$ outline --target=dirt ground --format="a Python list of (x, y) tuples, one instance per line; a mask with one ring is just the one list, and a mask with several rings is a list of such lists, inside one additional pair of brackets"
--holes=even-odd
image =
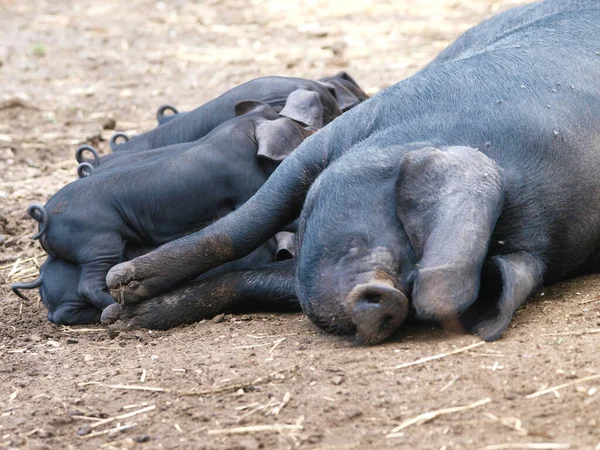
[[(469, 26), (519, 1), (421, 0), (369, 1), (263, 0), (91, 1), (0, 0), (0, 178), (0, 303), (0, 448), (65, 449), (95, 448), (200, 449), (356, 449), (393, 447), (411, 449), (595, 449), (600, 441), (598, 404), (600, 321), (600, 277), (592, 276), (551, 287), (520, 311), (504, 339), (412, 365), (401, 365), (478, 343), (474, 336), (453, 335), (432, 326), (411, 325), (386, 344), (364, 348), (347, 339), (325, 335), (300, 314), (227, 316), (166, 332), (135, 331), (116, 334), (99, 327), (71, 328), (51, 326), (36, 294), (24, 302), (10, 293), (9, 283), (34, 276), (44, 257), (38, 243), (30, 240), (35, 224), (24, 215), (29, 202), (44, 202), (58, 189), (75, 178), (74, 150), (82, 143), (91, 143), (108, 153), (107, 140), (115, 128), (132, 134), (153, 127), (156, 107), (170, 101), (185, 111), (246, 80), (268, 74), (319, 77), (345, 69), (371, 94), (413, 73)], [(409, 420), (436, 409), (424, 423)], [(557, 386), (546, 395), (527, 396), (542, 389)]]

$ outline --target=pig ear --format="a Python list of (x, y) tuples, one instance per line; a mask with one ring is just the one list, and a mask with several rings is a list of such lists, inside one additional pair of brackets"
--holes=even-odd
[(545, 264), (539, 257), (527, 252), (517, 252), (508, 254), (493, 256), (487, 264), (482, 279), (482, 293), (475, 304), (462, 315), (460, 319), (466, 330), (477, 333), (483, 340), (492, 341), (500, 338), (510, 323), (515, 312), (532, 294), (542, 283), (545, 268)]
[(357, 97), (357, 96), (348, 89), (341, 83), (334, 80), (330, 80), (329, 82), (334, 88), (336, 92), (336, 96), (337, 102), (341, 111), (344, 112), (350, 109), (362, 100)]
[(275, 120), (263, 120), (256, 124), (255, 137), (258, 144), (257, 156), (278, 162), (281, 161), (300, 145), (304, 139), (312, 133), (307, 130), (305, 130), (293, 121), (287, 118), (280, 118)]
[(407, 233), (418, 260), (412, 294), (412, 300), (418, 316), (427, 319), (456, 322), (458, 318), (476, 299), (479, 291), (480, 275), (493, 229), (503, 207), (504, 191), (502, 169), (480, 151), (466, 147), (448, 147), (443, 151), (432, 148), (426, 148), (406, 153), (402, 160), (396, 186), (397, 213)]
[(280, 116), (287, 117), (308, 126), (315, 128), (322, 128), (323, 124), (323, 106), (319, 94), (316, 92), (303, 89), (299, 89), (290, 93), (283, 108), (279, 114)]
[(234, 108), (236, 116), (240, 116), (248, 113), (255, 110), (261, 110), (259, 109), (269, 108), (269, 106), (263, 103), (256, 101), (243, 101), (236, 104)]

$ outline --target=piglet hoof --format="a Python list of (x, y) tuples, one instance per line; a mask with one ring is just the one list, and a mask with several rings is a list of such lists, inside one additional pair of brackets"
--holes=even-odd
[(101, 317), (101, 325), (112, 325), (120, 319), (123, 309), (121, 305), (116, 303), (109, 306), (103, 310)]
[(475, 326), (474, 330), (477, 335), (485, 341), (489, 342), (494, 341), (500, 339), (506, 330), (510, 322), (510, 318), (508, 321), (496, 318), (482, 321)]

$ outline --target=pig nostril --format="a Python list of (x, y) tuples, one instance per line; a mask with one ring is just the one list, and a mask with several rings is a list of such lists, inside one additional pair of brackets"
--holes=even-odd
[(362, 298), (366, 303), (371, 304), (381, 304), (382, 298), (381, 294), (376, 293), (372, 292), (366, 292), (362, 297)]

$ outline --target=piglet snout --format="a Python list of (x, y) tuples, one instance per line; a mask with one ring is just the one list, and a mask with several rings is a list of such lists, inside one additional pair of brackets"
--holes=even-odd
[(378, 282), (357, 285), (347, 297), (347, 310), (350, 318), (356, 327), (358, 337), (366, 344), (375, 344), (389, 338), (401, 325), (408, 314), (408, 300), (402, 292), (390, 285)]

